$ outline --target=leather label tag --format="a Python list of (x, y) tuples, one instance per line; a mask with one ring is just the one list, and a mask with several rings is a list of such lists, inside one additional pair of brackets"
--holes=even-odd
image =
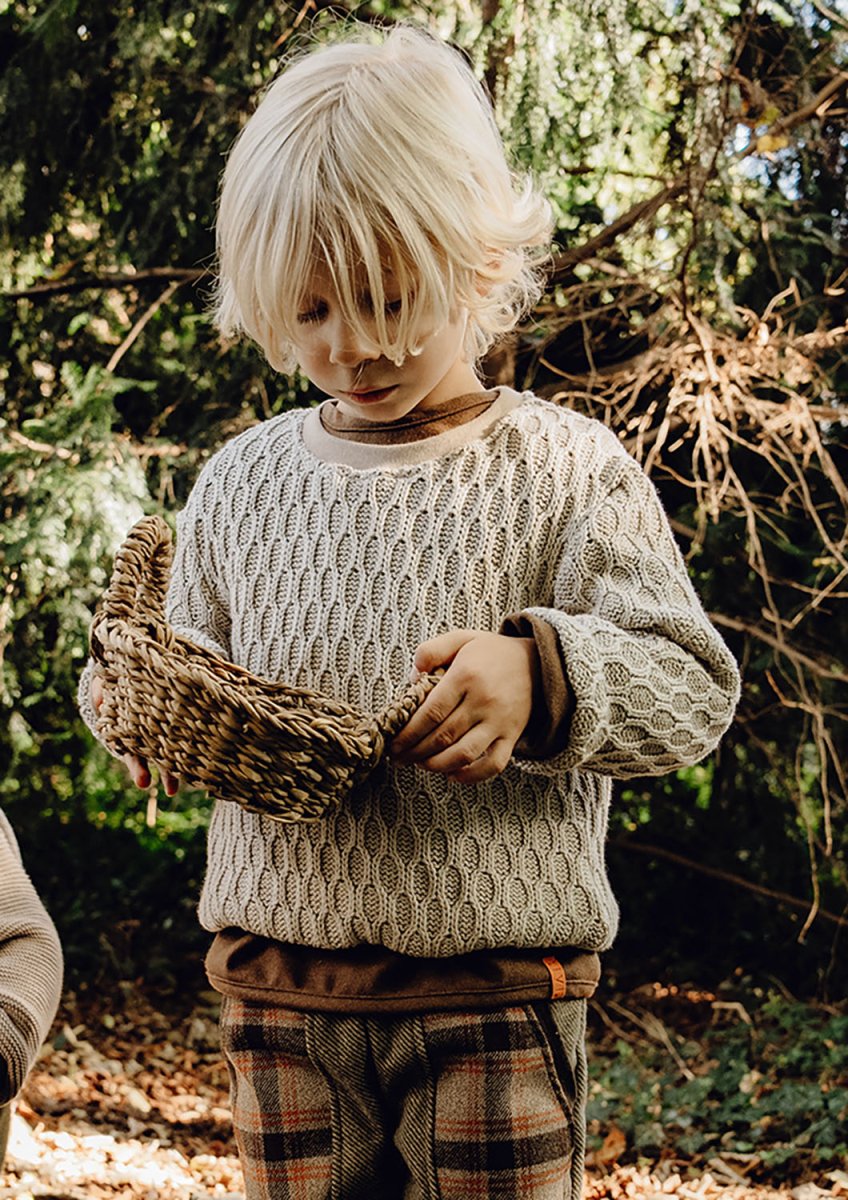
[(567, 992), (567, 983), (565, 970), (557, 958), (553, 956), (547, 956), (543, 958), (543, 963), (547, 969), (551, 979), (551, 999), (560, 999), (565, 997)]

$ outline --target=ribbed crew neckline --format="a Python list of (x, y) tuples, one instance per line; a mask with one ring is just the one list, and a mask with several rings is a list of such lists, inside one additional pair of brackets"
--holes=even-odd
[(505, 416), (524, 402), (526, 395), (501, 385), (494, 401), (480, 416), (441, 433), (412, 442), (383, 445), (336, 437), (323, 426), (320, 416), (321, 404), (307, 412), (301, 427), (302, 441), (307, 451), (321, 462), (340, 465), (362, 470), (377, 468), (405, 467), (442, 457), (484, 436)]

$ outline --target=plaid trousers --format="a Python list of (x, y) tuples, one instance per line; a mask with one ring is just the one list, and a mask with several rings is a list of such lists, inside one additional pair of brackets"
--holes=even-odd
[(582, 1188), (587, 1080), (585, 1049), (586, 1001), (548, 1001), (496, 1010), (373, 1017), (307, 1013), (224, 997), (220, 1037), (230, 1073), (233, 1120), (249, 1200), (579, 1200)]

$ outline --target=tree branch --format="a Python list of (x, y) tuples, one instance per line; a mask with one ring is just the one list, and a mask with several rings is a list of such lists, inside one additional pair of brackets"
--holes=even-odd
[[(608, 247), (638, 223), (652, 218), (662, 206), (674, 199), (689, 187), (690, 176), (688, 171), (678, 176), (653, 196), (634, 205), (594, 237), (578, 246), (554, 256), (550, 274), (554, 279)], [(748, 145), (732, 157), (740, 161), (756, 153), (760, 138), (784, 135), (814, 116), (824, 116), (831, 100), (843, 87), (848, 86), (848, 72), (838, 72), (808, 103), (792, 113), (780, 118), (760, 134), (752, 137)]]
[(51, 457), (56, 457), (71, 462), (74, 466), (80, 462), (79, 454), (71, 451), (64, 447), (31, 439), (14, 429), (8, 431), (7, 436), (10, 441), (36, 453)]
[(713, 611), (710, 615), (710, 620), (715, 624), (746, 634), (762, 641), (780, 653), (801, 664), (818, 677), (843, 683), (848, 681), (848, 672), (837, 669), (831, 669), (797, 649), (790, 649), (786, 643), (759, 626), (728, 615)]
[[(777, 890), (766, 887), (722, 869), (711, 867), (656, 845), (620, 838), (610, 839), (609, 844), (618, 848), (668, 860), (675, 864), (777, 901), (790, 907), (808, 913), (811, 907), (810, 902)], [(848, 918), (818, 907), (815, 916), (841, 927), (848, 926)]]
[(56, 295), (74, 293), (86, 290), (108, 290), (113, 288), (130, 287), (149, 282), (194, 283), (211, 276), (211, 270), (204, 268), (154, 267), (133, 272), (83, 276), (76, 279), (65, 279), (36, 284), (28, 288), (1, 293), (4, 299), (41, 299)]
[[(769, 136), (785, 134), (804, 122), (814, 116), (824, 117), (830, 100), (844, 87), (848, 87), (848, 72), (840, 72), (827, 83), (823, 89), (804, 106), (792, 113), (778, 119), (765, 133)], [(757, 147), (755, 143), (753, 148), (748, 148), (743, 152), (743, 156), (753, 153)]]
[(578, 246), (554, 256), (550, 274), (553, 279), (570, 270), (576, 265), (596, 255), (599, 251), (607, 248), (640, 221), (651, 219), (663, 205), (677, 197), (688, 185), (688, 176), (680, 176), (651, 197), (634, 205), (617, 219), (594, 237)]
[(147, 324), (163, 305), (168, 302), (176, 290), (185, 282), (181, 280), (172, 280), (159, 296), (135, 324), (111, 357), (106, 366), (107, 373), (114, 372), (121, 359), (137, 339)]

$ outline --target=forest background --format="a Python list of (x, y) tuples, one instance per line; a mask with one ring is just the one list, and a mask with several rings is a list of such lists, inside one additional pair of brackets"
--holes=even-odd
[[(760, 1006), (769, 1039), (787, 1049), (779, 1069), (818, 1082), (781, 1145), (832, 1161), (847, 1153), (848, 1085), (847, 957), (848, 527), (846, 368), (848, 86), (848, 7), (843, 0), (481, 0), (352, 4), (253, 2), (0, 0), (0, 571), (0, 801), (19, 834), (27, 864), (61, 932), (73, 994), (107, 992), (128, 980), (186, 1004), (204, 985), (201, 961), (206, 942), (193, 914), (203, 868), (207, 798), (186, 792), (171, 800), (139, 794), (83, 727), (74, 703), (90, 618), (123, 535), (144, 511), (175, 516), (204, 460), (228, 437), (256, 421), (317, 398), (303, 379), (275, 376), (251, 346), (221, 344), (208, 321), (215, 197), (225, 152), (288, 51), (320, 37), (332, 19), (350, 12), (375, 23), (411, 17), (463, 47), (488, 86), (515, 165), (533, 171), (555, 205), (557, 236), (547, 294), (514, 340), (486, 360), (488, 379), (529, 388), (606, 421), (644, 465), (659, 488), (701, 597), (741, 665), (745, 685), (737, 719), (717, 754), (699, 767), (617, 788), (608, 859), (623, 911), (623, 932), (606, 965), (609, 988), (652, 986), (712, 997), (711, 1006)], [(843, 1048), (797, 1061), (803, 1028)], [(731, 1101), (752, 1063), (737, 1047)]]

